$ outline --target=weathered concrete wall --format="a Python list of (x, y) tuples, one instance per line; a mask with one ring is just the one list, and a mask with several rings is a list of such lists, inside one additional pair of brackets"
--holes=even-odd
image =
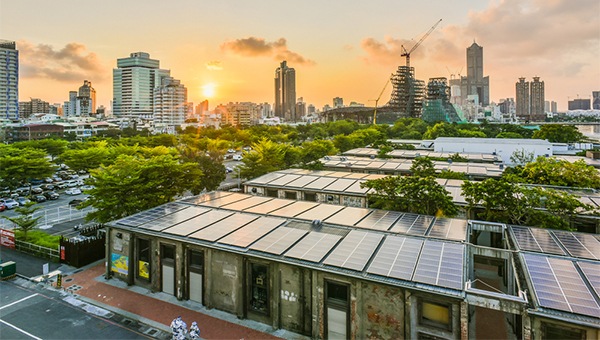
[[(108, 232), (107, 239), (109, 251), (107, 253), (107, 275), (128, 282), (134, 278), (130, 277), (133, 272), (132, 267), (134, 259), (131, 258), (133, 247), (131, 234), (129, 232), (125, 232), (121, 230), (110, 228)], [(128, 258), (128, 263), (129, 273), (127, 274), (120, 273), (112, 270), (112, 254), (124, 256)], [(120, 238), (115, 235), (121, 234)]]
[(362, 301), (358, 301), (358, 305), (363, 307), (358, 309), (362, 322), (361, 331), (357, 338), (372, 339), (404, 339), (404, 293), (401, 289), (369, 282), (361, 282), (362, 297)]
[[(319, 194), (320, 198), (320, 202), (323, 203), (331, 204), (340, 205), (341, 200), (341, 196), (340, 195), (330, 194), (322, 193), (324, 194)], [(332, 200), (330, 200), (329, 201), (328, 196), (332, 196)]]
[[(364, 338), (358, 329), (361, 325), (360, 318), (357, 314), (357, 301), (360, 301), (361, 290), (356, 280), (339, 275), (332, 274), (313, 271), (313, 300), (313, 318), (312, 333), (313, 338), (325, 339), (327, 336), (327, 327), (325, 318), (327, 305), (325, 298), (325, 280), (334, 281), (341, 284), (348, 284), (350, 288), (349, 306), (350, 332), (348, 339), (355, 340)], [(359, 309), (364, 308), (359, 303)]]
[(351, 207), (366, 207), (366, 198), (362, 197), (354, 196), (342, 196), (342, 200), (341, 200), (343, 205)]
[(292, 199), (300, 200), (304, 197), (302, 197), (302, 192), (297, 190), (291, 190), (288, 189), (284, 190), (280, 190), (279, 198), (286, 198), (286, 193), (295, 193), (295, 198), (289, 198)]
[(562, 322), (558, 320), (554, 319), (549, 319), (537, 316), (529, 315), (531, 322), (531, 335), (530, 339), (535, 340), (543, 340), (545, 335), (543, 332), (543, 323), (556, 325), (564, 327), (568, 329), (577, 330), (585, 330), (585, 335), (584, 339), (595, 340), (600, 339), (600, 330), (594, 328), (577, 325), (570, 323), (566, 322)]
[(207, 291), (206, 297), (210, 302), (210, 306), (220, 310), (235, 314), (241, 317), (243, 313), (242, 309), (244, 304), (242, 291), (243, 283), (243, 262), (241, 257), (231, 253), (215, 250), (211, 250), (211, 266), (208, 278), (211, 282), (210, 292)]
[[(461, 339), (463, 332), (466, 332), (465, 328), (468, 328), (468, 323), (461, 327), (461, 314), (460, 301), (451, 299), (441, 296), (422, 293), (413, 293), (410, 297), (410, 316), (405, 316), (410, 319), (410, 337), (407, 333), (407, 338), (413, 339), (417, 339), (420, 332), (450, 339)], [(418, 310), (420, 300), (436, 303), (450, 303), (452, 311), (451, 312), (452, 317), (451, 319), (452, 331), (449, 331), (427, 325), (421, 324), (419, 318), (419, 312)]]
[[(258, 187), (254, 186), (245, 185), (245, 192), (246, 194), (250, 194), (256, 196), (264, 196), (264, 190), (262, 187)], [(251, 189), (256, 189), (256, 192), (252, 192), (254, 191)]]
[(303, 273), (301, 268), (280, 264), (278, 266), (281, 279), (280, 293), (278, 298), (280, 299), (279, 314), (281, 328), (298, 333), (302, 333), (304, 329), (303, 317), (305, 294), (303, 291)]

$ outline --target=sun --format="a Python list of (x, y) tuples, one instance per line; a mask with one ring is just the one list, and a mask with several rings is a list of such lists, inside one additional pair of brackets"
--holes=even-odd
[(218, 86), (212, 83), (210, 83), (203, 86), (202, 87), (203, 91), (203, 95), (207, 98), (210, 98), (214, 96), (215, 94), (215, 87)]

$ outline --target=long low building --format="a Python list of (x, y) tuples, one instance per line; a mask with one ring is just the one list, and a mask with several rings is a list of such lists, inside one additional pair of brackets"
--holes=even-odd
[(440, 218), (390, 211), (339, 206), (226, 192), (212, 192), (166, 204), (107, 224), (107, 276), (154, 291), (158, 291), (265, 324), (318, 339), (447, 339), (498, 338), (539, 339), (558, 338), (598, 339), (600, 333), (600, 239), (595, 235), (522, 227), (459, 219)]
[[(405, 150), (397, 149), (389, 152), (385, 155), (399, 159), (413, 159), (419, 157), (427, 157), (444, 158), (448, 159), (457, 153), (461, 158), (466, 158), (468, 162), (477, 163), (502, 163), (502, 159), (499, 155), (491, 153), (488, 154), (484, 153), (464, 153), (460, 152), (456, 153), (442, 152), (437, 152), (430, 150)], [(356, 148), (347, 151), (342, 154), (346, 156), (367, 157), (377, 158), (379, 150), (372, 148)]]

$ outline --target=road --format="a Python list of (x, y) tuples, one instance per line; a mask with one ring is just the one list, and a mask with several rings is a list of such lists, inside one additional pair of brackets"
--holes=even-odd
[(161, 339), (167, 339), (169, 335), (164, 332), (125, 318), (107, 310), (90, 305), (65, 292), (44, 288), (37, 284), (21, 279), (0, 282), (0, 333), (3, 339)]

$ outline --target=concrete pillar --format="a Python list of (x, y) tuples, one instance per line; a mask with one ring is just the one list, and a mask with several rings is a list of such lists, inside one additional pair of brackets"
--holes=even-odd
[(411, 318), (412, 311), (411, 304), (412, 306), (411, 299), (411, 292), (407, 290), (406, 292), (405, 290), (405, 306), (404, 310), (405, 332), (405, 339), (410, 339), (412, 338), (411, 331), (411, 322), (412, 316)]
[(271, 268), (271, 274), (273, 291), (271, 294), (271, 305), (272, 327), (276, 330), (280, 328), (280, 318), (281, 312), (280, 308), (281, 292), (281, 279), (282, 273), (278, 263), (274, 263), (270, 266)]
[(204, 263), (204, 274), (205, 278), (204, 281), (204, 297), (203, 301), (206, 308), (211, 310), (212, 306), (212, 278), (213, 274), (212, 269), (212, 250), (207, 248), (204, 253), (205, 260)]
[(531, 340), (533, 339), (531, 325), (532, 321), (530, 316), (525, 312), (522, 315), (522, 339), (525, 340)]
[(175, 274), (177, 279), (176, 283), (175, 292), (176, 296), (179, 301), (183, 300), (183, 293), (185, 289), (184, 281), (185, 265), (185, 259), (184, 248), (182, 243), (175, 244)]
[(467, 302), (465, 301), (461, 301), (460, 304), (460, 322), (461, 340), (467, 340), (469, 339), (468, 334), (469, 325), (468, 320), (468, 311), (469, 307)]
[(105, 244), (105, 257), (106, 261), (105, 272), (105, 279), (110, 279), (111, 275), (112, 261), (111, 254), (112, 246), (113, 246), (111, 242), (112, 238), (113, 229), (107, 227), (106, 237)]

